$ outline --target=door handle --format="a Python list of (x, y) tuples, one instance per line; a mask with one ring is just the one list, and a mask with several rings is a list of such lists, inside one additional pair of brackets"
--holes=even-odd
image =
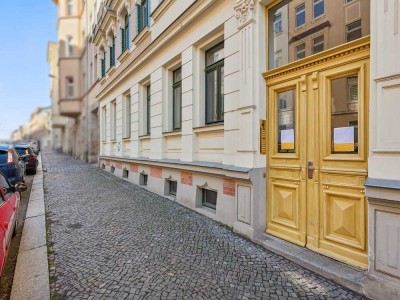
[(308, 179), (312, 179), (313, 177), (313, 172), (315, 168), (314, 169), (313, 163), (312, 161), (308, 161), (307, 166), (307, 171)]

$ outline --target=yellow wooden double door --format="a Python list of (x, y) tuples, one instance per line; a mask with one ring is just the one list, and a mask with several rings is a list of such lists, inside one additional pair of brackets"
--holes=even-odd
[(265, 73), (268, 97), (268, 137), (267, 232), (301, 246), (305, 246), (317, 252), (363, 269), (367, 268), (367, 206), (364, 190), (364, 182), (367, 176), (369, 80), (369, 42), (365, 40), (346, 48), (342, 46), (317, 57), (311, 58), (303, 63), (295, 63), (283, 68)]

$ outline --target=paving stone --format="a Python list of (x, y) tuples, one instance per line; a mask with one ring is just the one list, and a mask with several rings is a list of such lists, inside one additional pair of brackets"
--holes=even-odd
[(44, 165), (47, 171), (44, 175), (45, 200), (47, 209), (52, 249), (50, 259), (54, 269), (50, 270), (52, 294), (66, 299), (237, 299), (365, 299), (361, 296), (351, 292), (333, 282), (303, 268), (284, 258), (268, 251), (237, 235), (210, 219), (191, 210), (112, 175), (94, 166), (62, 154), (43, 151)]

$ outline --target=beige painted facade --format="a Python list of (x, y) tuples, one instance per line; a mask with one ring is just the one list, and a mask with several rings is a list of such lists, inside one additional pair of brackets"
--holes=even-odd
[(89, 36), (91, 29), (89, 18), (96, 14), (94, 10), (96, 9), (95, 3), (101, 1), (54, 0), (58, 7), (58, 31), (57, 56), (53, 55), (52, 59), (56, 59), (56, 64), (50, 62), (50, 67), (55, 73), (52, 81), (53, 93), (53, 109), (59, 114), (53, 119), (54, 128), (58, 128), (54, 133), (58, 140), (56, 148), (77, 158), (90, 162), (97, 161), (99, 142), (97, 103), (91, 91), (97, 82), (92, 80), (89, 59), (93, 50), (93, 46), (89, 41)]
[(366, 294), (375, 299), (400, 299), (400, 131), (400, 121), (398, 115), (400, 111), (400, 61), (399, 57), (400, 41), (400, 4), (398, 0), (384, 0), (382, 1), (371, 1), (371, 83), (370, 136), (369, 163), (369, 177), (366, 183), (369, 206), (369, 245), (370, 249), (369, 262), (369, 269), (365, 286)]
[[(265, 231), (266, 220), (265, 185), (265, 157), (259, 154), (259, 121), (265, 118), (265, 88), (261, 74), (265, 68), (265, 40), (264, 7), (251, 1), (219, 1), (167, 0), (150, 2), (150, 23), (139, 32), (137, 26), (136, 1), (105, 1), (106, 10), (102, 6), (93, 36), (93, 42), (97, 49), (97, 75), (100, 85), (95, 88), (99, 103), (101, 138), (99, 165), (108, 171), (195, 210), (232, 227), (235, 231), (250, 237)], [(206, 124), (206, 52), (218, 44), (223, 46), (223, 70), (222, 80), (224, 104), (223, 122)], [(173, 131), (173, 72), (181, 67), (182, 74), (180, 95), (182, 113), (181, 128)], [(130, 48), (123, 53), (120, 28), (125, 26), (127, 12), (129, 16)], [(111, 66), (109, 53), (115, 35), (116, 56), (115, 66)], [(216, 198), (216, 208), (212, 208), (203, 201), (207, 192)], [(103, 78), (101, 62), (105, 52), (106, 71)], [(150, 102), (150, 129), (147, 120), (147, 102), (148, 98)], [(170, 190), (171, 182), (176, 185), (176, 192)]]

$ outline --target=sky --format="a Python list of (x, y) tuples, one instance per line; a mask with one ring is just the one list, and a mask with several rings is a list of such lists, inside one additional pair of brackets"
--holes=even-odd
[(51, 102), (49, 95), (49, 67), (47, 63), (47, 42), (57, 40), (57, 8), (52, 0), (8, 0), (2, 2), (0, 10), (0, 28), (2, 28), (2, 36), (0, 44), (0, 139), (9, 139), (12, 131), (28, 120), (32, 111), (39, 106), (49, 106)]

